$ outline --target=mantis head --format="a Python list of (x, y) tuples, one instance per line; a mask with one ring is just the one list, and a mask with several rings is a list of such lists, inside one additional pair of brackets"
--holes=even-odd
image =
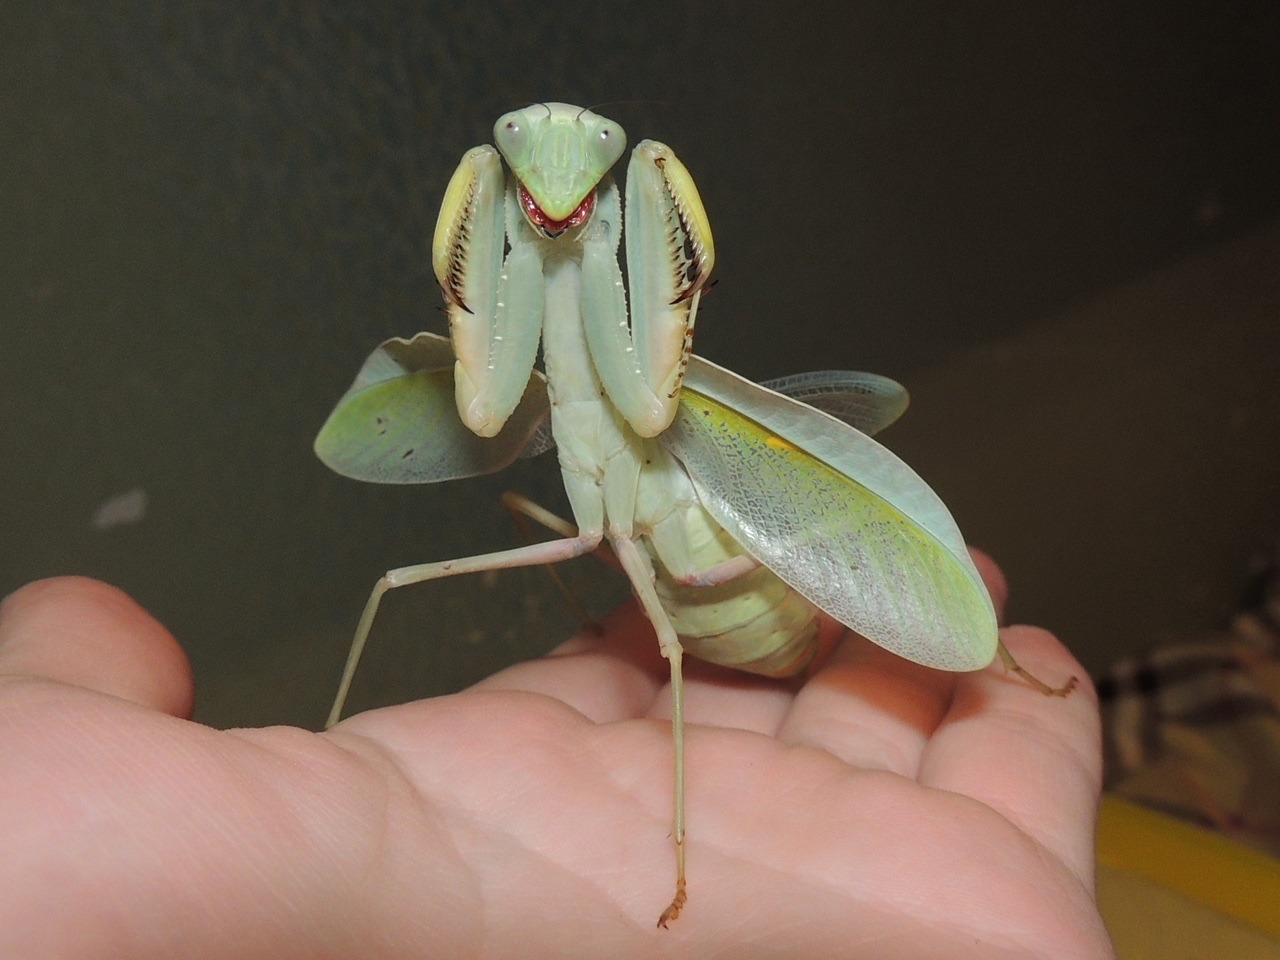
[(494, 126), (495, 143), (519, 182), (519, 198), (525, 217), (533, 228), (552, 239), (568, 228), (581, 225), (590, 217), (595, 202), (595, 188), (625, 150), (626, 136), (620, 125), (589, 110), (562, 103), (538, 103), (503, 115)]

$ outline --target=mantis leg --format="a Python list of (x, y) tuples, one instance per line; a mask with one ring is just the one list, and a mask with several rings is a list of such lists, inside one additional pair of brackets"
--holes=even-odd
[(742, 554), (720, 563), (689, 578), (677, 578), (679, 582), (695, 587), (711, 587), (730, 582), (760, 567), (761, 563), (749, 554)]
[[(636, 147), (628, 170), (625, 218), (621, 214), (616, 186), (611, 183), (600, 190), (595, 221), (582, 240), (582, 316), (588, 346), (596, 371), (611, 401), (640, 437), (655, 437), (664, 430), (675, 415), (682, 380), (689, 360), (699, 298), (714, 263), (714, 249), (709, 224), (691, 177), (671, 150), (651, 140)], [(629, 313), (617, 251), (624, 220), (627, 232), (626, 251), (630, 304)]]
[(682, 663), (683, 650), (675, 631), (661, 604), (653, 585), (651, 566), (632, 539), (622, 537), (612, 540), (615, 552), (657, 634), (662, 654), (669, 660), (672, 691), (672, 719), (674, 750), (674, 801), (673, 834), (676, 849), (677, 871), (674, 897), (656, 923), (664, 928), (678, 917), (687, 899), (685, 857), (684, 737)]
[[(537, 503), (522, 495), (508, 490), (500, 498), (501, 505), (510, 513), (519, 526), (522, 522), (523, 518), (527, 518), (566, 538), (576, 537), (579, 531), (574, 524)], [(594, 552), (601, 561), (617, 570), (622, 569), (613, 553), (602, 543), (596, 547)]]
[[(568, 539), (577, 537), (578, 533), (575, 525), (524, 496), (508, 490), (501, 497), (501, 504), (511, 515), (526, 542), (532, 542), (534, 538), (527, 521), (532, 520)], [(548, 564), (543, 568), (583, 628), (599, 633), (599, 626), (580, 603), (553, 565)], [(602, 545), (595, 548), (597, 556), (616, 567), (616, 559)]]
[(577, 537), (578, 533), (575, 525), (537, 503), (522, 495), (508, 490), (501, 497), (501, 505), (515, 517), (527, 517), (565, 538)]
[[(433, 239), (433, 269), (444, 293), (456, 361), (455, 396), (460, 419), (474, 432), (488, 438), (496, 435), (520, 401), (533, 368), (542, 325), (544, 304), (543, 251), (517, 207), (514, 184), (506, 184), (498, 151), (483, 145), (465, 153), (446, 190)], [(511, 249), (504, 259), (505, 245)]]
[(598, 545), (598, 539), (582, 538), (575, 536), (466, 558), (408, 566), (388, 571), (375, 585), (362, 613), (333, 706), (325, 725), (326, 729), (338, 722), (356, 669), (383, 595), (390, 589), (459, 574), (555, 563), (588, 553)]
[(1078, 679), (1072, 675), (1061, 687), (1053, 687), (1038, 678), (1019, 664), (1001, 639), (997, 641), (997, 651), (1000, 658), (1006, 668), (1019, 676), (1046, 696), (1064, 697), (1074, 690), (1078, 683)]

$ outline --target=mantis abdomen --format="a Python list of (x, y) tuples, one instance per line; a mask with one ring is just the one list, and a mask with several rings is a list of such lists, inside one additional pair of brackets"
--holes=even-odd
[(661, 601), (676, 629), (685, 651), (704, 661), (769, 677), (788, 677), (801, 672), (808, 665), (817, 649), (817, 609), (768, 570), (760, 567), (728, 583), (705, 587), (684, 586), (659, 571), (656, 587)]
[(747, 559), (742, 547), (703, 508), (685, 471), (664, 451), (650, 443), (640, 481), (636, 524), (649, 534), (643, 542), (652, 560), (657, 594), (686, 652), (709, 662), (770, 677), (792, 676), (806, 668), (816, 649), (818, 609), (764, 566), (747, 567), (723, 582), (697, 585), (691, 582), (697, 576)]

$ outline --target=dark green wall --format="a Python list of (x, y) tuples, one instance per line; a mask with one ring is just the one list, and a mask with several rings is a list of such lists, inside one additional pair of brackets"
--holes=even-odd
[[(1275, 215), (1276, 15), (1270, 5), (1085, 3), (1071, 5), (840, 3), (770, 4), (314, 2), (222, 3), (197, 0), (9, 0), (0, 7), (0, 510), (0, 590), (49, 573), (85, 572), (122, 585), (171, 626), (192, 652), (202, 684), (201, 716), (219, 722), (317, 719), (368, 586), (386, 566), (500, 548), (515, 540), (495, 497), (509, 486), (563, 508), (552, 463), (525, 463), (502, 477), (436, 489), (372, 489), (330, 476), (309, 452), (312, 435), (368, 350), (385, 336), (441, 327), (428, 249), (438, 199), (456, 158), (487, 137), (496, 115), (532, 100), (627, 101), (605, 109), (632, 135), (668, 141), (696, 175), (716, 231), (720, 282), (699, 320), (699, 352), (754, 378), (820, 367), (870, 368), (909, 379), (912, 370), (1016, 332), (1067, 303)], [(572, 623), (537, 575), (506, 574), (393, 599), (353, 702), (358, 705), (449, 688), (556, 640)], [(142, 522), (98, 531), (90, 523), (101, 502), (136, 487), (147, 492)], [(570, 574), (598, 610), (625, 591), (587, 563)]]

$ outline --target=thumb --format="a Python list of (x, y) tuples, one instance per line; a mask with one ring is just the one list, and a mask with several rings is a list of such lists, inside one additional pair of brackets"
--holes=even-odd
[(80, 577), (57, 577), (34, 582), (15, 591), (0, 604), (0, 676), (37, 677), (98, 691), (181, 717), (189, 717), (193, 703), (193, 683), (189, 661), (171, 633), (122, 591), (101, 581)]

